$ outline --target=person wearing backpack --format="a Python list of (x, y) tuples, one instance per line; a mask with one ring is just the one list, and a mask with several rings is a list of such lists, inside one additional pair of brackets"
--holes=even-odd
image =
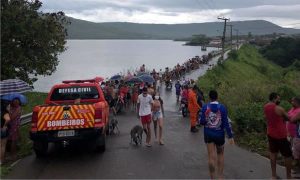
[[(208, 156), (209, 171), (211, 179), (219, 178), (223, 179), (224, 159), (224, 155), (225, 133), (225, 129), (229, 139), (229, 143), (233, 145), (234, 143), (233, 135), (232, 130), (229, 124), (227, 115), (227, 111), (224, 105), (223, 105), (217, 101), (218, 97), (217, 91), (213, 90), (209, 92), (210, 102), (203, 106), (201, 115), (200, 120), (200, 124), (204, 125), (204, 140), (207, 146)], [(216, 173), (217, 175), (219, 177), (216, 177)]]

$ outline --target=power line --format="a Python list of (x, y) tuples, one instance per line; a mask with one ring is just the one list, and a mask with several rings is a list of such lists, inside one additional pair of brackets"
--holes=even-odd
[(232, 29), (233, 25), (232, 24), (228, 25), (226, 25), (230, 27), (230, 32), (231, 46), (231, 51), (232, 49), (232, 44), (233, 46), (232, 39)]
[(213, 10), (217, 16), (218, 17), (219, 16), (219, 12), (218, 12), (215, 4), (212, 0), (208, 0), (207, 3), (211, 5), (210, 8), (211, 6)]
[(238, 29), (234, 29), (235, 32), (236, 30), (236, 39), (237, 51), (239, 46), (238, 43), (239, 45), (239, 40), (238, 36), (239, 34), (239, 30)]
[(209, 1), (212, 3), (215, 8), (216, 6), (216, 9), (219, 9), (214, 1), (214, 0)]
[(228, 18), (222, 17), (218, 17), (218, 19), (223, 20), (224, 20), (224, 27), (222, 41), (222, 54), (221, 58), (223, 61), (224, 57), (225, 49), (224, 48), (225, 40), (226, 28), (226, 24), (228, 20), (231, 20)]
[(218, 17), (218, 14), (215, 10), (215, 9), (211, 7), (209, 3), (205, 0), (204, 1), (204, 2), (207, 6), (210, 11), (212, 11), (214, 16), (217, 17)]
[(214, 18), (215, 14), (213, 14), (213, 12), (209, 9), (206, 7), (204, 7), (204, 3), (203, 3), (199, 0), (194, 0), (198, 3), (199, 7), (200, 5), (202, 9), (207, 12), (209, 16), (213, 16)]

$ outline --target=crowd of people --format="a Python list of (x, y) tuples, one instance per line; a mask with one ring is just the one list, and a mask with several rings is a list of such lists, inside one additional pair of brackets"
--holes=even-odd
[[(209, 170), (211, 178), (223, 178), (225, 131), (229, 139), (229, 144), (234, 144), (232, 128), (229, 120), (225, 106), (218, 102), (218, 93), (215, 91), (209, 91), (209, 102), (205, 104), (205, 101), (203, 93), (193, 80), (186, 80), (180, 76), (176, 77), (175, 90), (177, 102), (185, 100), (188, 106), (190, 121), (190, 131), (194, 133), (198, 132), (198, 125), (204, 125), (204, 141), (207, 146)], [(271, 93), (269, 98), (270, 102), (265, 105), (264, 110), (267, 126), (267, 132), (269, 144), (272, 178), (277, 178), (276, 169), (276, 161), (278, 152), (280, 152), (285, 159), (286, 171), (286, 178), (291, 178), (292, 159), (299, 164), (300, 156), (300, 129), (299, 125), (300, 119), (300, 98), (295, 97), (291, 100), (292, 108), (287, 114), (282, 107), (279, 106), (280, 100), (279, 94)], [(160, 132), (162, 131), (162, 116), (160, 114), (160, 110), (155, 111), (154, 105), (156, 100), (156, 96), (161, 99), (157, 93), (157, 89), (154, 83), (143, 88), (140, 92), (137, 99), (138, 109), (138, 113), (145, 132), (147, 133), (146, 146), (151, 146), (151, 131), (150, 124), (152, 120), (161, 118), (161, 121), (157, 121), (153, 121), (155, 126), (155, 137), (156, 135), (156, 127), (158, 122), (160, 126)], [(162, 142), (162, 132), (159, 135), (159, 142)], [(157, 107), (161, 107), (159, 104)]]
[[(187, 88), (190, 87), (195, 86), (194, 90), (197, 91), (197, 94), (201, 94), (202, 96), (197, 99), (197, 102), (201, 102), (201, 106), (204, 99), (203, 94), (200, 90), (195, 84), (195, 80), (187, 80), (183, 77), (186, 73), (192, 70), (198, 69), (201, 64), (207, 64), (210, 59), (213, 58), (211, 54), (200, 57), (199, 56), (189, 59), (181, 65), (178, 63), (173, 69), (165, 68), (165, 71), (160, 70), (159, 72), (154, 69), (147, 74), (153, 77), (154, 81), (153, 83), (141, 82), (131, 83), (127, 81), (125, 77), (115, 80), (110, 80), (101, 83), (101, 87), (103, 90), (106, 99), (109, 104), (111, 111), (115, 114), (119, 113), (123, 108), (128, 110), (129, 109), (138, 113), (142, 116), (145, 114), (138, 111), (145, 108), (140, 108), (140, 102), (143, 102), (143, 93), (144, 95), (146, 90), (148, 95), (144, 97), (147, 99), (151, 99), (151, 110), (146, 111), (148, 116), (151, 111), (151, 116), (154, 123), (155, 135), (156, 137), (157, 135), (156, 131), (158, 123), (159, 127), (159, 136), (158, 140), (160, 144), (164, 144), (162, 140), (162, 132), (163, 102), (160, 96), (161, 85), (164, 81), (166, 84), (172, 80), (177, 79), (177, 83), (175, 85), (178, 101), (180, 96), (188, 102), (193, 102), (190, 100), (188, 101), (188, 90), (191, 95), (192, 91)], [(148, 122), (149, 118), (147, 115), (142, 122), (143, 125), (148, 138), (151, 137), (149, 126), (144, 122)], [(137, 72), (132, 75), (128, 72), (127, 76), (136, 77), (138, 73), (146, 73), (146, 68), (144, 63)], [(195, 129), (197, 116), (195, 115), (193, 118), (193, 123), (191, 129), (192, 132), (196, 132), (196, 127)], [(193, 108), (194, 104), (190, 103), (189, 107), (191, 113)], [(146, 144), (150, 147), (150, 142), (147, 140)], [(180, 79), (182, 79), (181, 83), (182, 84), (178, 85)], [(192, 114), (196, 114), (196, 112)]]
[[(226, 107), (218, 102), (218, 93), (215, 91), (210, 91), (209, 94), (210, 102), (204, 105), (203, 92), (200, 93), (200, 104), (198, 101), (198, 96), (199, 88), (194, 84), (188, 82), (184, 87), (180, 95), (182, 99), (187, 99), (189, 112), (190, 116), (191, 132), (194, 133), (198, 132), (198, 128), (196, 127), (198, 123), (204, 126), (204, 141), (207, 147), (208, 155), (209, 170), (211, 178), (223, 178), (224, 160), (225, 129), (228, 136), (230, 144), (234, 144), (232, 129), (229, 123)], [(141, 94), (138, 97), (138, 114), (146, 134), (146, 146), (151, 148), (151, 123), (153, 120), (155, 137), (157, 137), (156, 128), (159, 123), (159, 136), (158, 140), (159, 144), (163, 145), (162, 137), (163, 111), (163, 103), (158, 92), (153, 98), (150, 94), (148, 88), (144, 87)], [(177, 86), (181, 89), (181, 84)], [(178, 91), (176, 91), (177, 97), (178, 98)]]
[[(114, 113), (120, 112), (120, 105), (123, 107), (128, 108), (131, 106), (132, 110), (135, 110), (137, 105), (138, 95), (142, 93), (142, 88), (147, 87), (151, 96), (154, 96), (156, 91), (160, 92), (159, 91), (163, 82), (167, 85), (173, 80), (177, 80), (181, 79), (181, 84), (180, 88), (190, 83), (194, 86), (194, 80), (185, 79), (184, 76), (187, 72), (198, 69), (201, 64), (207, 64), (209, 60), (213, 57), (212, 52), (207, 55), (203, 55), (202, 57), (196, 56), (186, 61), (181, 65), (178, 63), (172, 70), (167, 66), (163, 72), (161, 68), (158, 72), (154, 68), (150, 73), (146, 73), (146, 68), (144, 63), (140, 68), (138, 72), (132, 73), (128, 72), (126, 76), (129, 77), (137, 77), (138, 73), (143, 73), (147, 74), (153, 77), (154, 81), (153, 83), (141, 82), (131, 83), (127, 81), (125, 76), (122, 78), (115, 80), (109, 80), (105, 82), (102, 82), (101, 86), (105, 95), (106, 99), (109, 103)], [(179, 89), (176, 87), (176, 91)]]
[[(224, 154), (225, 131), (229, 139), (229, 144), (234, 144), (232, 129), (225, 106), (221, 104), (217, 101), (218, 97), (218, 93), (215, 91), (209, 91), (209, 102), (205, 104), (203, 93), (193, 82), (189, 81), (183, 87), (179, 80), (175, 83), (177, 101), (181, 95), (181, 100), (187, 100), (190, 119), (191, 132), (198, 132), (197, 123), (204, 125), (204, 141), (207, 146), (210, 177), (213, 178), (223, 178)], [(293, 97), (290, 102), (293, 107), (287, 112), (280, 105), (280, 96), (276, 93), (272, 93), (268, 96), (270, 101), (264, 107), (264, 112), (267, 125), (267, 132), (270, 156), (272, 178), (276, 179), (278, 176), (276, 172), (276, 162), (279, 151), (285, 160), (286, 172), (286, 178), (292, 178), (291, 172), (292, 168), (292, 162), (294, 162), (294, 167), (300, 167), (300, 97)], [(295, 172), (298, 174), (300, 169), (296, 169)]]
[(20, 139), (20, 133), (19, 129), (20, 125), (21, 109), (21, 103), (19, 99), (14, 99), (13, 101), (9, 102), (2, 100), (1, 101), (1, 159), (0, 164), (4, 163), (6, 160), (6, 149), (10, 149), (10, 156), (8, 156), (9, 159), (13, 161), (17, 159), (17, 144)]
[[(200, 65), (205, 64), (207, 64), (212, 57), (214, 57), (213, 53), (208, 53), (208, 55), (203, 55), (202, 57), (196, 56), (190, 59), (189, 59), (180, 65), (179, 63), (171, 69), (172, 68), (166, 67), (164, 73), (160, 68), (160, 72), (162, 79), (166, 82), (168, 82), (170, 80), (177, 80), (184, 76), (187, 72), (188, 73), (193, 70), (199, 69)], [(156, 73), (155, 69), (153, 69), (152, 74)]]
[[(146, 73), (146, 68), (144, 63), (137, 72), (132, 73), (128, 72), (126, 76), (123, 77), (123, 79), (113, 80), (109, 80), (105, 82), (102, 82), (101, 87), (103, 88), (105, 95), (110, 103), (111, 107), (114, 107), (120, 98), (127, 108), (129, 104), (132, 104), (132, 108), (136, 110), (136, 105), (138, 94), (141, 94), (143, 87), (146, 87), (152, 89), (151, 96), (155, 91), (159, 91), (163, 82), (167, 85), (173, 81), (181, 79), (181, 86), (182, 88), (190, 83), (194, 86), (194, 80), (185, 79), (184, 75), (192, 70), (195, 70), (199, 68), (201, 64), (207, 64), (212, 57), (216, 56), (219, 53), (217, 52), (211, 52), (206, 55), (201, 56), (203, 57), (196, 56), (192, 58), (187, 60), (180, 65), (179, 62), (173, 69), (166, 67), (164, 71), (161, 68), (158, 72), (155, 68), (150, 72)], [(140, 73), (145, 73), (152, 76), (155, 82), (151, 83), (143, 83), (145, 82), (130, 83), (126, 82), (125, 77), (136, 77)], [(178, 90), (178, 87), (175, 88)]]
[[(117, 113), (116, 106), (119, 98), (124, 98), (124, 106), (136, 112), (140, 120), (146, 135), (146, 146), (151, 148), (151, 132), (153, 132), (151, 125), (153, 121), (154, 134), (157, 141), (160, 145), (164, 144), (162, 133), (163, 131), (163, 120), (164, 114), (163, 101), (160, 96), (161, 84), (164, 80), (166, 86), (170, 79), (175, 80), (175, 90), (177, 102), (185, 102), (188, 106), (190, 121), (190, 132), (195, 133), (199, 131), (198, 127), (202, 125), (204, 126), (204, 141), (207, 145), (209, 166), (209, 171), (212, 178), (223, 178), (224, 154), (225, 132), (226, 131), (228, 135), (230, 144), (234, 144), (233, 135), (232, 130), (227, 115), (227, 111), (224, 105), (223, 105), (217, 101), (218, 95), (216, 91), (211, 91), (209, 94), (210, 99), (209, 103), (205, 104), (204, 94), (193, 79), (185, 79), (184, 77), (185, 73), (191, 70), (197, 69), (201, 63), (207, 63), (204, 57), (200, 58), (197, 57), (190, 59), (181, 65), (177, 64), (171, 71), (168, 67), (163, 73), (162, 70), (156, 73), (155, 69), (150, 73), (155, 81), (154, 83), (138, 83), (130, 84), (123, 80), (118, 80), (105, 82), (100, 86), (103, 88), (106, 98), (114, 112)], [(139, 70), (141, 72), (145, 72), (146, 70), (144, 63)], [(157, 133), (157, 124), (159, 128), (159, 133)], [(207, 61), (210, 58), (206, 57)]]
[[(162, 82), (168, 83), (170, 79), (175, 80), (175, 87), (176, 101), (187, 104), (190, 121), (190, 132), (195, 133), (199, 132), (199, 127), (203, 126), (204, 138), (204, 142), (207, 147), (209, 173), (211, 178), (223, 178), (224, 164), (224, 155), (225, 133), (227, 134), (230, 144), (234, 144), (233, 133), (226, 107), (218, 101), (218, 92), (212, 89), (208, 94), (209, 99), (206, 103), (203, 93), (193, 79), (185, 79), (184, 76), (188, 71), (198, 69), (200, 64), (207, 63), (211, 55), (209, 56), (197, 57), (187, 60), (183, 65), (178, 64), (172, 69), (166, 68), (164, 72), (160, 69), (159, 73), (154, 69), (149, 73), (154, 79), (154, 83), (141, 82), (129, 83), (126, 79), (110, 80), (101, 83), (101, 87), (112, 112), (115, 114), (119, 113), (122, 109), (130, 110), (136, 113), (141, 122), (144, 131), (146, 135), (146, 146), (151, 148), (151, 131), (152, 133), (151, 123), (153, 122), (154, 137), (160, 145), (164, 145), (163, 135), (164, 103), (160, 95)], [(270, 155), (272, 178), (277, 178), (276, 169), (276, 158), (279, 151), (285, 159), (286, 173), (286, 178), (291, 178), (292, 158), (300, 165), (300, 97), (294, 97), (291, 101), (292, 107), (287, 113), (280, 105), (280, 96), (276, 93), (272, 93), (268, 96), (270, 101), (264, 107), (264, 112), (267, 124), (267, 131)], [(14, 161), (17, 157), (16, 150), (17, 143), (20, 138), (19, 130), (21, 113), (21, 102), (15, 98), (12, 102), (1, 101), (1, 164), (4, 162), (6, 149), (10, 149), (10, 158)], [(145, 65), (141, 65), (139, 72), (146, 72)], [(6, 147), (9, 143), (9, 148)]]

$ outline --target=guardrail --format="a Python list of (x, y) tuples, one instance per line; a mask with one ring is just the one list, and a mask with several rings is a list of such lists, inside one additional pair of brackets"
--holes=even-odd
[(25, 125), (29, 123), (30, 123), (32, 115), (32, 113), (29, 113), (25, 115), (22, 115), (20, 121), (21, 119), (21, 126)]

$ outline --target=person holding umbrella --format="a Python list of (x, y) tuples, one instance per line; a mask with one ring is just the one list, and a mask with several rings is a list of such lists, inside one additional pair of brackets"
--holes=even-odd
[(12, 160), (14, 160), (17, 158), (16, 149), (16, 144), (17, 140), (19, 137), (19, 131), (21, 112), (21, 103), (24, 104), (27, 102), (26, 97), (20, 93), (31, 91), (32, 89), (29, 84), (19, 79), (9, 79), (1, 81), (0, 82), (0, 88), (1, 102), (4, 100), (9, 101), (11, 102), (10, 107), (10, 112), (9, 110), (10, 118), (9, 127), (10, 127), (8, 132), (9, 134), (8, 138), (11, 142), (11, 148)]
[(17, 141), (19, 138), (19, 132), (21, 113), (21, 105), (23, 105), (27, 103), (27, 98), (23, 94), (10, 92), (8, 94), (4, 95), (1, 96), (1, 101), (10, 102), (10, 106), (9, 111), (10, 119), (8, 133), (8, 141), (10, 141), (11, 148), (10, 146), (12, 160), (16, 160), (17, 156), (16, 151), (16, 147)]
[(10, 146), (12, 160), (16, 160), (17, 158), (16, 148), (18, 139), (19, 139), (20, 134), (19, 131), (20, 126), (21, 110), (21, 104), (20, 99), (16, 98), (12, 100), (12, 101), (10, 104), (10, 110), (9, 112), (11, 120), (9, 124), (10, 128), (9, 129), (9, 133), (8, 140), (9, 140), (11, 144), (11, 148)]
[(10, 121), (9, 108), (9, 103), (6, 103), (8, 102), (2, 100), (1, 103), (1, 155), (0, 164), (2, 165), (3, 161), (4, 162), (6, 147), (7, 140), (8, 134), (8, 125)]

